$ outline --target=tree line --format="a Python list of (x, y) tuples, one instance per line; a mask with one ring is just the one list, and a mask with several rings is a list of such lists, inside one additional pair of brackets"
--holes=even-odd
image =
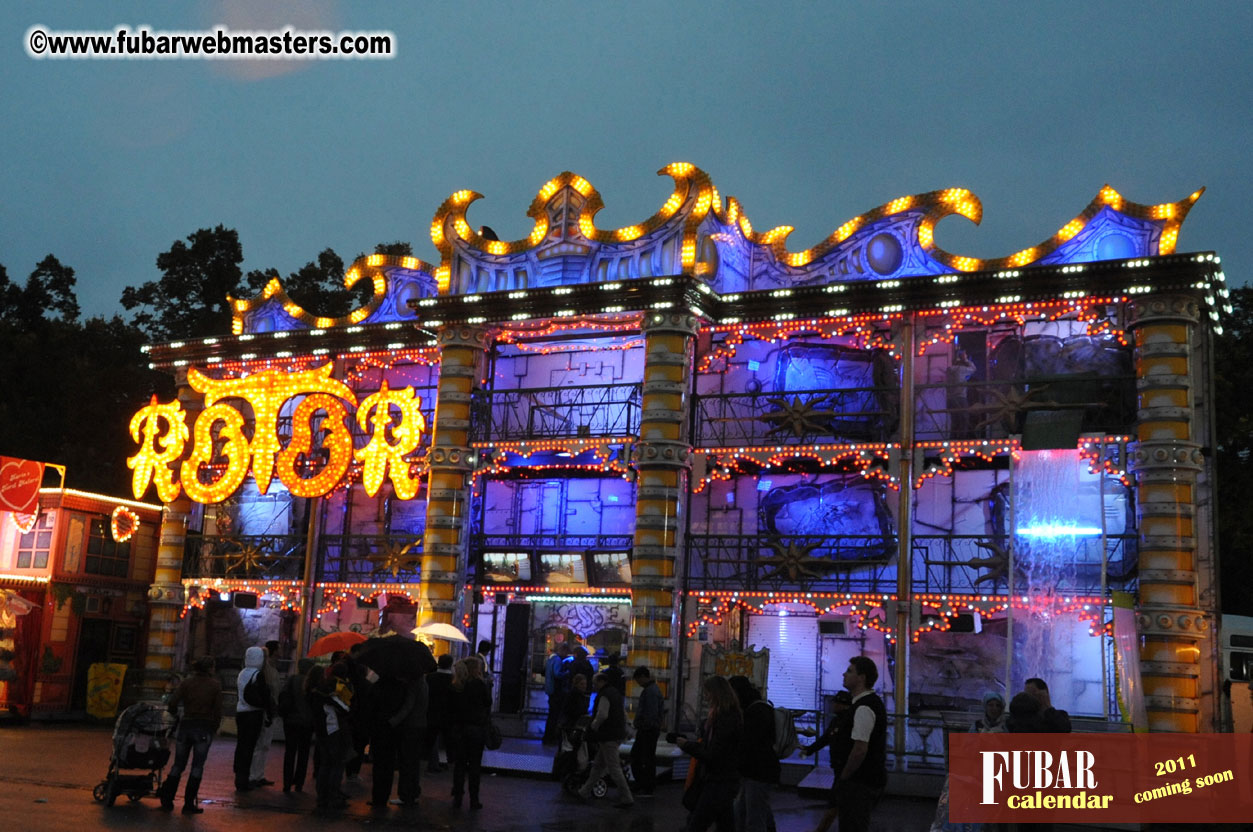
[[(236, 230), (219, 225), (194, 232), (155, 258), (160, 278), (124, 290), (119, 302), (125, 313), (83, 319), (76, 295), (76, 271), (49, 253), (21, 284), (13, 281), (0, 263), (0, 454), (66, 465), (68, 487), (122, 496), (129, 494), (130, 474), (124, 460), (135, 451), (127, 431), (132, 414), (154, 394), (165, 401), (175, 394), (170, 376), (149, 369), (141, 347), (148, 343), (229, 334), (232, 315), (226, 297), (254, 297), (278, 273), (275, 269), (242, 272), (243, 253)], [(1237, 502), (1253, 490), (1253, 333), (1253, 287), (1232, 289), (1233, 312), (1223, 320), (1224, 333), (1214, 336), (1214, 383), (1211, 390), (1216, 429), (1210, 451), (1216, 460), (1221, 603), (1224, 612), (1253, 615), (1253, 516)], [(329, 247), (281, 282), (293, 301), (324, 316), (343, 316), (369, 299), (368, 283), (347, 291), (343, 285), (345, 261)], [(413, 254), (408, 242), (377, 244), (375, 253), (405, 256)]]
[[(242, 272), (243, 252), (236, 230), (220, 226), (198, 230), (155, 257), (159, 278), (123, 289), (119, 302), (123, 313), (83, 319), (76, 293), (77, 271), (49, 253), (22, 282), (12, 279), (0, 263), (0, 417), (0, 454), (66, 465), (66, 487), (121, 496), (130, 494), (130, 472), (124, 460), (135, 452), (127, 430), (132, 414), (154, 395), (167, 401), (175, 394), (171, 376), (148, 369), (148, 359), (140, 349), (146, 344), (197, 337), (219, 336), (231, 331), (232, 314), (226, 296), (253, 297), (278, 273), (276, 269)], [(369, 299), (369, 282), (347, 291), (343, 285), (345, 261), (329, 247), (282, 280), (285, 291), (300, 306), (328, 316), (343, 316)], [(375, 253), (405, 256), (413, 254), (409, 243), (398, 241), (376, 245)]]

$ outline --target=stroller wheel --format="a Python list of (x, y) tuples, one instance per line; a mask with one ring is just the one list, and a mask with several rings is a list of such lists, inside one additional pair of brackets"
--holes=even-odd
[(134, 803), (142, 800), (145, 796), (145, 794), (140, 792), (132, 792), (127, 795), (130, 802)]
[(108, 786), (108, 779), (97, 784), (94, 788), (92, 793), (93, 799), (97, 802), (102, 802), (106, 799)]
[(591, 790), (592, 795), (596, 798), (600, 799), (605, 797), (609, 790), (609, 786), (604, 778), (599, 778), (594, 784)]

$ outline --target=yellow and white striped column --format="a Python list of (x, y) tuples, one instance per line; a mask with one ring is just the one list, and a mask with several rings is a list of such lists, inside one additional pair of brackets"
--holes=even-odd
[(465, 570), (462, 559), (465, 541), (463, 531), (467, 518), (469, 490), (468, 475), (472, 469), (469, 436), (472, 393), (478, 385), (488, 338), (486, 329), (470, 326), (447, 326), (439, 331), (441, 361), (429, 462), (428, 499), (420, 578), (420, 625), (435, 622), (454, 624)]
[(665, 694), (669, 695), (682, 644), (676, 624), (680, 599), (676, 582), (676, 564), (679, 560), (681, 515), (691, 455), (688, 432), (688, 412), (693, 346), (699, 320), (689, 311), (646, 312), (643, 328), (645, 343), (640, 436), (634, 452), (634, 463), (638, 474), (632, 572), (631, 664), (648, 666)]
[[(148, 592), (149, 605), (147, 645), (143, 681), (145, 699), (159, 699), (164, 692), (170, 673), (182, 669), (176, 655), (178, 639), (182, 626), (181, 612), (184, 601), (184, 590), (181, 582), (187, 525), (193, 502), (181, 492), (178, 498), (165, 504), (162, 515), (154, 582)], [(186, 414), (186, 422), (190, 426), (201, 409), (203, 402), (199, 395), (188, 385), (185, 369), (177, 373), (178, 397)]]
[(1201, 606), (1195, 521), (1197, 478), (1204, 466), (1194, 405), (1194, 379), (1201, 377), (1192, 350), (1193, 335), (1201, 314), (1196, 298), (1184, 295), (1154, 295), (1136, 300), (1129, 310), (1129, 327), (1135, 335), (1136, 382), (1139, 402), (1136, 449), (1131, 463), (1137, 479), (1137, 511), (1139, 523), (1139, 631), (1144, 640), (1141, 650), (1141, 672), (1150, 731), (1195, 732), (1201, 730), (1202, 656), (1213, 633), (1211, 617)]

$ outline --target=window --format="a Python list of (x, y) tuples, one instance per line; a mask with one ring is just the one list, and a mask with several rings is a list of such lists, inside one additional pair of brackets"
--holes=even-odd
[(118, 543), (113, 540), (108, 519), (103, 517), (92, 517), (90, 523), (84, 572), (94, 574), (123, 577), (127, 576), (129, 566), (130, 542)]
[(39, 516), (36, 527), (30, 531), (21, 534), (19, 538), (16, 564), (17, 568), (47, 568), (52, 539), (52, 514), (44, 512)]

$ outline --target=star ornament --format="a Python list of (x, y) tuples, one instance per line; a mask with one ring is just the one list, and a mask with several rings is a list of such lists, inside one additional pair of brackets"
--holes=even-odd
[(759, 418), (773, 425), (768, 431), (769, 434), (788, 433), (800, 439), (808, 434), (821, 434), (828, 430), (831, 422), (836, 414), (834, 410), (824, 408), (832, 403), (829, 396), (814, 396), (807, 398), (800, 396), (793, 396), (790, 400), (785, 396), (766, 398), (766, 403), (774, 409)]
[(402, 544), (388, 541), (380, 551), (368, 558), (371, 562), (375, 564), (374, 573), (381, 573), (390, 572), (394, 580), (403, 571), (411, 571), (420, 565), (421, 555), (411, 554), (411, 550), (416, 544), (417, 540)]
[(835, 565), (828, 559), (811, 557), (810, 553), (822, 543), (818, 540), (811, 543), (773, 541), (769, 543), (776, 555), (760, 560), (761, 565), (772, 570), (761, 577), (785, 577), (792, 582), (803, 578), (819, 578), (833, 569)]
[(255, 545), (248, 544), (243, 546), (240, 551), (233, 556), (228, 558), (225, 571), (228, 576), (238, 568), (246, 575), (255, 571), (261, 571), (268, 559), (264, 552)]

